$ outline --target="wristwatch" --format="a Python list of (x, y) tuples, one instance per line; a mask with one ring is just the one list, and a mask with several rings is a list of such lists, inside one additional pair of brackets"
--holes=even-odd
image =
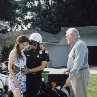
[(29, 73), (32, 73), (32, 69), (29, 69)]

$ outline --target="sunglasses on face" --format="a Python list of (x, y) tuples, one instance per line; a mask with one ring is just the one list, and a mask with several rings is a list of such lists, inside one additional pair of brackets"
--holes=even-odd
[(33, 46), (37, 46), (37, 44), (32, 44)]

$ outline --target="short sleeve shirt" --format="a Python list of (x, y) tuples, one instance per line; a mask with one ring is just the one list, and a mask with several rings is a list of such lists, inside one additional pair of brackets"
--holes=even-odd
[(42, 61), (49, 61), (49, 55), (47, 50), (45, 49), (43, 50), (39, 49), (35, 49), (28, 47), (30, 48), (27, 48), (24, 52), (27, 59), (27, 61), (26, 65), (29, 69), (34, 68), (40, 66)]

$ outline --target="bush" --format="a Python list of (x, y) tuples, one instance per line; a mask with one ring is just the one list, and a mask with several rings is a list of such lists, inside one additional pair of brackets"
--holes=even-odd
[(6, 62), (4, 61), (8, 60), (9, 54), (13, 47), (13, 45), (8, 46), (10, 47), (3, 47), (1, 51), (1, 62)]

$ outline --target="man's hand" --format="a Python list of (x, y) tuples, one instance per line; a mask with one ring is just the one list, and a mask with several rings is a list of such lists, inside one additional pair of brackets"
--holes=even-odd
[(67, 68), (64, 70), (64, 74), (69, 74), (69, 70)]
[(32, 73), (31, 72), (29, 68), (28, 68), (24, 68), (20, 71), (24, 74)]
[(71, 86), (71, 81), (72, 80), (68, 79), (66, 81), (66, 86)]
[(69, 75), (69, 72), (65, 72), (65, 74)]

